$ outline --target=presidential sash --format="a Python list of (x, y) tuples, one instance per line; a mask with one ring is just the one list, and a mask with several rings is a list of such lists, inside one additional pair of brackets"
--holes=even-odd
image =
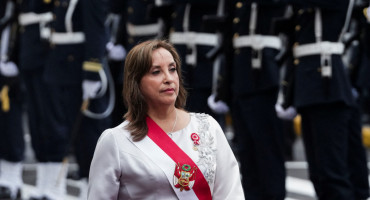
[(190, 199), (211, 200), (212, 198), (211, 191), (205, 178), (201, 171), (190, 157), (180, 148), (177, 145), (151, 118), (147, 117), (146, 120), (148, 128), (148, 135), (142, 140), (135, 143), (150, 158), (164, 171), (172, 187), (179, 199)]

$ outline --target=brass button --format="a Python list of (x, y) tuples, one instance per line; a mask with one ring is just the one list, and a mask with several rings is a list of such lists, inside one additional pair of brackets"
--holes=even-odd
[(238, 48), (239, 49), (235, 49), (234, 54), (238, 55), (239, 53), (240, 55), (240, 49)]
[(296, 42), (293, 44), (293, 48), (297, 47), (298, 45), (299, 47), (299, 43), (297, 42)]
[(296, 25), (295, 28), (296, 31), (300, 31), (301, 27), (300, 25)]
[(131, 14), (135, 11), (134, 10), (131, 6), (127, 8), (127, 11), (130, 15)]
[(72, 55), (68, 55), (67, 59), (69, 62), (73, 62), (74, 60), (74, 56)]
[(128, 40), (129, 43), (132, 44), (134, 43), (134, 40), (131, 36)]
[(171, 33), (175, 32), (175, 28), (171, 27), (169, 30), (170, 34)]
[(299, 9), (298, 12), (299, 15), (301, 15), (305, 12), (304, 11), (303, 9)]
[(58, 7), (60, 6), (60, 1), (55, 1), (54, 4), (57, 8)]
[(233, 38), (238, 38), (239, 37), (239, 33), (234, 33)]
[(177, 17), (177, 13), (175, 12), (174, 11), (171, 15), (171, 16), (173, 19)]
[(298, 60), (300, 59), (294, 59), (294, 65), (298, 65), (300, 61)]
[(51, 0), (45, 0), (43, 1), (46, 5), (47, 4), (51, 3)]
[(281, 85), (286, 86), (290, 85), (289, 84), (287, 81), (283, 80), (281, 81)]
[(233, 23), (235, 24), (239, 23), (240, 19), (237, 17), (233, 19)]
[(241, 2), (237, 2), (236, 5), (237, 8), (241, 8), (243, 5), (243, 3)]

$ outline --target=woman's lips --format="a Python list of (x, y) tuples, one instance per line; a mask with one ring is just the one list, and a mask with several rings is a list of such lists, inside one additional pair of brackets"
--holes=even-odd
[(163, 90), (163, 92), (167, 93), (174, 92), (174, 89), (172, 88), (167, 89)]

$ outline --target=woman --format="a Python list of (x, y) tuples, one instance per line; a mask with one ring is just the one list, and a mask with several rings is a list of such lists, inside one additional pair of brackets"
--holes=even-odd
[(219, 124), (210, 115), (195, 113), (189, 113), (184, 110), (186, 94), (181, 77), (180, 58), (172, 45), (162, 40), (150, 40), (137, 45), (128, 54), (125, 62), (123, 95), (128, 111), (125, 115), (125, 121), (117, 127), (104, 131), (97, 144), (90, 170), (88, 200), (124, 199), (234, 199), (244, 199), (237, 162)]

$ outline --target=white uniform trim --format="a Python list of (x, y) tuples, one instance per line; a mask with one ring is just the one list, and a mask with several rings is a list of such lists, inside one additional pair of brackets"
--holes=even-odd
[(45, 23), (49, 22), (53, 20), (53, 16), (51, 12), (42, 13), (38, 14), (31, 12), (29, 13), (21, 13), (18, 18), (20, 25), (25, 26), (29, 25), (43, 22)]
[(341, 55), (344, 51), (344, 44), (339, 42), (332, 42), (324, 41), (326, 42), (321, 42), (306, 44), (300, 45), (294, 48), (293, 51), (294, 57), (300, 57), (312, 55), (325, 55), (337, 54)]
[(276, 36), (253, 35), (252, 35), (247, 35), (243, 36), (237, 37), (233, 39), (233, 44), (234, 48), (249, 47), (253, 48), (255, 50), (261, 50), (264, 48), (270, 48), (279, 49), (282, 47), (282, 43), (280, 38)]
[(65, 23), (66, 31), (69, 32), (73, 32), (73, 26), (72, 17), (78, 2), (78, 0), (70, 0), (69, 4), (65, 17)]
[(61, 33), (57, 32), (53, 32), (51, 35), (50, 40), (51, 43), (56, 44), (62, 45), (65, 44), (77, 44), (85, 42), (85, 36), (83, 32), (67, 32)]
[(141, 36), (154, 35), (158, 34), (161, 30), (161, 25), (162, 24), (158, 23), (143, 25), (136, 25), (129, 23), (126, 24), (127, 32), (128, 32), (130, 36)]
[(217, 41), (217, 36), (216, 34), (206, 33), (186, 32), (175, 32), (170, 34), (170, 42), (172, 42), (174, 44), (189, 44), (198, 45), (213, 46), (217, 45), (218, 39)]

